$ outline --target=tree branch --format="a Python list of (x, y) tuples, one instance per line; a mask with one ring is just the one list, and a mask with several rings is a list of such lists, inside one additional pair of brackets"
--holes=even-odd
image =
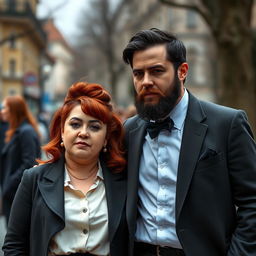
[(179, 3), (175, 1), (169, 0), (158, 0), (162, 3), (173, 7), (180, 8), (189, 9), (194, 11), (201, 15), (202, 17), (209, 26), (212, 31), (214, 32), (215, 28), (213, 21), (212, 16), (208, 8), (207, 8), (203, 5), (183, 3)]
[(121, 0), (115, 10), (111, 18), (111, 23), (114, 24), (118, 21), (119, 17), (123, 14), (122, 11), (126, 5), (130, 4), (129, 1), (125, 0)]

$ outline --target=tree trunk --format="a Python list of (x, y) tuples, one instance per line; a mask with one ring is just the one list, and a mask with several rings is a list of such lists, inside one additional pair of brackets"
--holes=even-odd
[(214, 35), (216, 40), (218, 68), (218, 95), (219, 103), (228, 106), (245, 110), (254, 133), (256, 132), (256, 91), (253, 62), (253, 52), (252, 48), (253, 42), (252, 32), (250, 29), (250, 16), (251, 6), (245, 4), (245, 0), (240, 4), (237, 3), (230, 6), (229, 0), (228, 3), (222, 6), (224, 9), (222, 13), (223, 16), (219, 20), (218, 32)]

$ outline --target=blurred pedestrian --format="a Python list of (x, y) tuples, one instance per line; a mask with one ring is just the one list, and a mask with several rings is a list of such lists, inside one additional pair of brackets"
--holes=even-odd
[(1, 112), (3, 120), (9, 123), (8, 129), (5, 134), (5, 145), (2, 150), (1, 154), (0, 169), (1, 171), (0, 182), (2, 190), (2, 194), (3, 214), (8, 222), (10, 211), (14, 196), (18, 187), (24, 170), (31, 167), (36, 164), (35, 158), (40, 157), (40, 148), (39, 133), (36, 121), (29, 109), (23, 97), (18, 95), (8, 96), (3, 100)]
[(8, 128), (8, 122), (7, 122), (2, 119), (1, 110), (2, 106), (0, 106), (0, 152), (1, 152), (5, 143), (5, 134)]
[(130, 233), (130, 255), (140, 256), (173, 255), (200, 256), (256, 256), (256, 145), (245, 112), (211, 103), (202, 101), (193, 96), (184, 86), (188, 71), (188, 64), (186, 60), (186, 50), (184, 44), (173, 35), (167, 32), (154, 28), (137, 32), (130, 40), (123, 52), (123, 60), (132, 67), (134, 85), (136, 92), (136, 104), (138, 115), (127, 120), (125, 124), (128, 155), (127, 221)]
[(110, 95), (99, 85), (79, 82), (71, 86), (68, 92), (63, 105), (55, 114), (51, 122), (50, 131), (51, 139), (49, 143), (43, 147), (50, 158), (41, 165), (25, 171), (20, 185), (14, 200), (7, 232), (3, 248), (5, 256), (21, 255), (32, 256), (66, 255), (87, 256), (91, 255), (106, 256), (127, 256), (127, 227), (125, 215), (126, 183), (124, 168), (126, 163), (123, 150), (123, 130), (122, 123), (112, 110)]
[(44, 145), (48, 143), (49, 141), (49, 124), (45, 118), (44, 119), (44, 115), (43, 112), (42, 112), (37, 115), (37, 120), (40, 133), (41, 137), (40, 138), (41, 145)]
[[(1, 154), (1, 152), (5, 144), (5, 134), (8, 128), (8, 123), (4, 121), (3, 121), (2, 117), (1, 112), (2, 105), (0, 105), (0, 156)], [(2, 196), (1, 185), (0, 188), (0, 215), (2, 215)], [(1, 172), (2, 174), (1, 169), (0, 170), (0, 181), (1, 179)], [(0, 164), (0, 168), (1, 168), (1, 162)], [(0, 163), (1, 161), (1, 157), (0, 158)]]

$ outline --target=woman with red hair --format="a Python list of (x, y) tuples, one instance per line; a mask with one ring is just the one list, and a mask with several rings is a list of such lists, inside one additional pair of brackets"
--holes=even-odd
[(50, 129), (50, 142), (43, 147), (48, 157), (46, 161), (40, 161), (41, 165), (25, 171), (14, 201), (3, 249), (6, 256), (11, 255), (45, 256), (54, 255), (67, 255), (80, 256), (84, 255), (113, 256), (127, 256), (127, 228), (125, 214), (126, 186), (125, 168), (126, 162), (124, 157), (123, 142), (123, 130), (122, 123), (113, 111), (110, 103), (111, 99), (108, 93), (101, 85), (78, 82), (71, 86), (64, 101), (63, 105), (54, 115)]
[(11, 96), (7, 96), (3, 101), (1, 108), (1, 115), (3, 120), (9, 124), (5, 136), (5, 144), (1, 152), (0, 169), (0, 180), (2, 191), (2, 202), (3, 214), (8, 222), (11, 207), (13, 200), (24, 170), (33, 166), (36, 164), (36, 158), (40, 157), (40, 152), (41, 154), (39, 133), (36, 121), (29, 109), (23, 97), (18, 95)]

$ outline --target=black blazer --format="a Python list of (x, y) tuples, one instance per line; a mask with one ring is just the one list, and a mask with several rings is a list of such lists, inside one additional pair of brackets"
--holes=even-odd
[[(244, 112), (198, 100), (193, 95), (189, 94), (189, 105), (185, 122), (178, 167), (176, 194), (176, 231), (180, 242), (187, 256), (256, 256), (256, 149), (255, 142)], [(136, 116), (125, 122), (126, 134), (126, 142), (128, 150), (128, 179), (127, 202), (127, 218), (130, 240), (130, 251), (129, 255), (133, 255), (133, 245), (136, 228), (138, 180), (138, 172), (142, 147), (145, 137), (145, 121)]]
[[(22, 255), (33, 256), (47, 256), (49, 247), (50, 240), (55, 234), (63, 229), (65, 225), (64, 206), (64, 161), (63, 158), (54, 163), (46, 164), (29, 169), (25, 171), (13, 203), (3, 250), (6, 256)], [(127, 226), (125, 216), (126, 184), (125, 173), (112, 174), (101, 161), (104, 179), (108, 209), (109, 223), (109, 228), (110, 250), (111, 256), (127, 255)]]

